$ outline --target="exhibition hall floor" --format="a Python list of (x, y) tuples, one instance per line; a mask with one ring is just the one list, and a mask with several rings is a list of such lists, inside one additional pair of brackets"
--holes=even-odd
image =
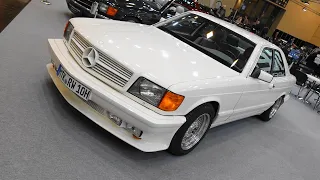
[(313, 109), (292, 97), (281, 109), (272, 121), (266, 123), (259, 121), (256, 117), (249, 118), (212, 129), (198, 147), (190, 154), (180, 157), (172, 156), (166, 152), (146, 153), (141, 152), (123, 142), (98, 126), (68, 105), (57, 90), (47, 72), (46, 65), (50, 60), (47, 45), (47, 38), (61, 38), (66, 21), (71, 16), (64, 1), (52, 1), (52, 5), (46, 6), (38, 0), (32, 0), (22, 11), (3, 31), (0, 35), (0, 162), (0, 180), (22, 179), (20, 180), (78, 179), (151, 180), (179, 179), (188, 180), (211, 180), (215, 179), (232, 180), (248, 180), (252, 179), (265, 180), (275, 179), (280, 180), (296, 180), (300, 179), (313, 180), (320, 178), (320, 116)]

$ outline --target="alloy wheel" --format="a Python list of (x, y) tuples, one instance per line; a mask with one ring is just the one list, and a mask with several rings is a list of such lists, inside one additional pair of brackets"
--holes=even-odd
[(181, 143), (181, 148), (184, 150), (188, 150), (197, 144), (201, 139), (207, 130), (210, 123), (210, 115), (207, 113), (200, 115), (190, 126), (184, 135), (184, 136)]
[(273, 106), (270, 112), (269, 117), (270, 119), (273, 118), (273, 117), (276, 113), (280, 107), (282, 102), (282, 99), (281, 98), (277, 100)]

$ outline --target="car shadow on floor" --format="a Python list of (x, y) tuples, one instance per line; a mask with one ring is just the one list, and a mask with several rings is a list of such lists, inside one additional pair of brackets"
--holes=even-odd
[[(64, 132), (83, 145), (89, 148), (96, 154), (107, 161), (111, 154), (122, 157), (123, 156), (135, 162), (153, 160), (160, 164), (168, 163), (175, 160), (174, 156), (165, 151), (149, 153), (142, 152), (119, 139), (99, 126), (68, 104), (57, 89), (51, 79), (48, 79), (44, 85), (46, 90), (46, 96), (50, 99), (51, 103), (56, 105), (50, 114), (60, 114), (63, 118), (54, 118), (54, 119), (58, 125)], [(219, 126), (209, 130), (209, 131), (204, 139), (195, 150), (189, 154), (195, 156), (212, 147), (220, 144), (224, 141), (235, 137), (247, 132), (248, 126), (250, 126), (250, 129), (259, 128), (259, 126), (263, 126), (264, 123), (260, 122), (257, 118), (253, 117), (254, 118), (249, 118)], [(139, 166), (145, 166), (142, 162)]]

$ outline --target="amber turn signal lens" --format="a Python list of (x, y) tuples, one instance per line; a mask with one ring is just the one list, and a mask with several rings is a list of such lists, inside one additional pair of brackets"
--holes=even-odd
[(134, 135), (132, 135), (133, 138), (137, 140), (141, 140), (141, 138)]
[(180, 106), (184, 99), (184, 96), (179, 95), (171, 92), (169, 91), (168, 90), (162, 99), (158, 107), (160, 109), (166, 111), (173, 111), (177, 109)]
[(113, 7), (109, 6), (107, 10), (106, 14), (110, 16), (115, 16), (118, 10)]

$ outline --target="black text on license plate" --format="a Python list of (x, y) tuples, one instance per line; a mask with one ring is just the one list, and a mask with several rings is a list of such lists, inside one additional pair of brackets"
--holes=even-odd
[(64, 70), (62, 66), (60, 65), (59, 69), (58, 67), (58, 72), (57, 72), (59, 77), (64, 84), (72, 91), (83, 99), (87, 100), (89, 97), (91, 90), (80, 83), (72, 77), (65, 71)]

